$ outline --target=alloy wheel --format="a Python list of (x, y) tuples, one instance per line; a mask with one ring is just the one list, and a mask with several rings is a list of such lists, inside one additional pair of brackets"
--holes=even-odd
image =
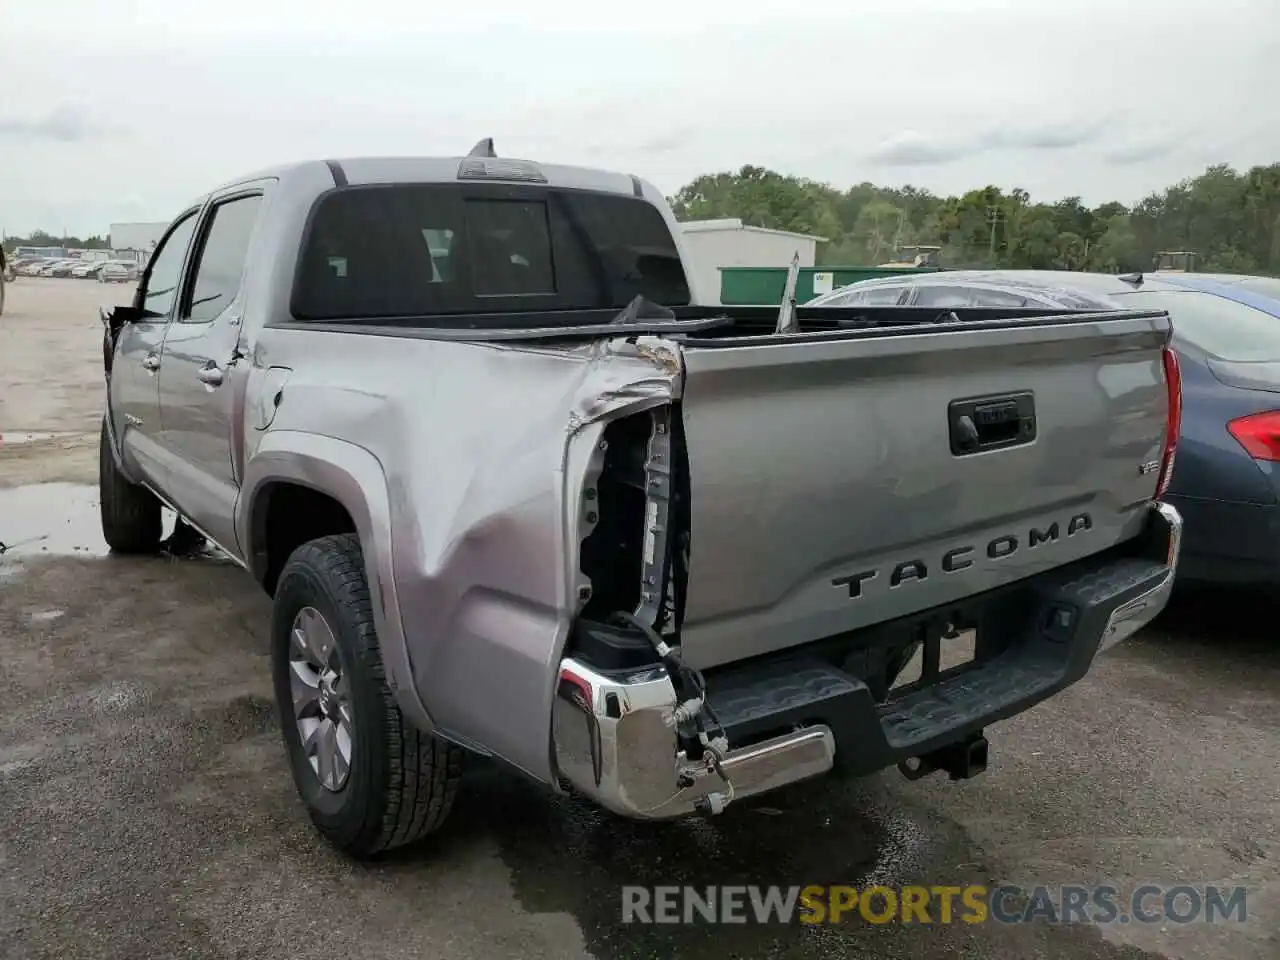
[(290, 687), (295, 719), (304, 753), (322, 786), (332, 792), (340, 791), (345, 785), (350, 772), (353, 749), (353, 715), (348, 681), (343, 672), (333, 629), (317, 609), (307, 606), (298, 611), (291, 629), (290, 662)]

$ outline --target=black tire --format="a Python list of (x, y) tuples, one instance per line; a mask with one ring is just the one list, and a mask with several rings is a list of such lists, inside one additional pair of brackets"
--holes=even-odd
[[(459, 748), (412, 726), (403, 717), (388, 686), (375, 628), (361, 548), (356, 534), (326, 536), (303, 544), (292, 553), (281, 574), (275, 591), (271, 648), (274, 683), (283, 736), (295, 785), (317, 830), (332, 844), (356, 859), (367, 859), (423, 838), (440, 827), (453, 806), (465, 753)], [(353, 718), (350, 771), (340, 790), (324, 788), (306, 756), (294, 716), (290, 686), (291, 631), (295, 617), (303, 607), (314, 607), (328, 623), (335, 639), (342, 675), (348, 679)]]
[(162, 504), (150, 491), (129, 481), (119, 470), (110, 448), (106, 420), (104, 416), (100, 438), (100, 464), (99, 493), (101, 524), (105, 541), (113, 552), (124, 554), (155, 553), (158, 549), (162, 534)]

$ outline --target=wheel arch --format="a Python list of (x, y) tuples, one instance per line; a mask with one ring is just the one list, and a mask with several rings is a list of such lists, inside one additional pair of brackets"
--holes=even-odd
[[(301, 431), (273, 430), (265, 434), (246, 462), (237, 508), (236, 536), (251, 573), (268, 591), (273, 569), (268, 540), (271, 505), (283, 489), (294, 488), (331, 500), (341, 507), (360, 541), (376, 627), (389, 686), (406, 718), (426, 732), (434, 731), (434, 722), (417, 694), (395, 587), (392, 551), (390, 500), (386, 477), (380, 462), (367, 449), (342, 440)], [(317, 536), (337, 532), (319, 524)]]

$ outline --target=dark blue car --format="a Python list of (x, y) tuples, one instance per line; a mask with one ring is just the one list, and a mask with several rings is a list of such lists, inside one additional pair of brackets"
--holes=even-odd
[(1108, 275), (1063, 271), (955, 271), (861, 281), (811, 301), (809, 305), (897, 304), (945, 308), (955, 306), (1099, 308), (1130, 307), (1168, 310), (1184, 386), (1181, 430), (1171, 484), (1166, 498), (1181, 511), (1186, 524), (1179, 576), (1182, 580), (1245, 585), (1269, 585), (1280, 581), (1280, 298), (1280, 280), (1201, 274)]

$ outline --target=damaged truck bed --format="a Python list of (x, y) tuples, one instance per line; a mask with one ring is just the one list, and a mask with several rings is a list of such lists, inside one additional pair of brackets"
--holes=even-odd
[[(1133, 633), (1163, 608), (1176, 568), (1181, 521), (1161, 500), (1175, 451), (1181, 391), (1166, 313), (883, 309), (701, 307), (681, 262), (680, 231), (659, 192), (637, 177), (498, 159), (484, 142), (467, 158), (314, 162), (254, 176), (212, 192), (175, 221), (129, 306), (104, 315), (103, 524), (115, 550), (154, 550), (162, 501), (243, 565), (273, 597), (272, 655), (287, 756), (305, 807), (324, 836), (356, 856), (369, 856), (435, 830), (449, 810), (465, 755), (493, 755), (557, 790), (573, 790), (624, 816), (662, 818), (721, 810), (734, 799), (843, 767), (858, 774), (898, 764), (913, 777), (938, 769), (962, 779), (986, 766), (986, 729), (1083, 677), (1099, 652)], [(972, 661), (944, 671), (941, 653), (964, 630), (976, 635)], [(894, 685), (913, 656), (924, 659), (920, 680)]]

